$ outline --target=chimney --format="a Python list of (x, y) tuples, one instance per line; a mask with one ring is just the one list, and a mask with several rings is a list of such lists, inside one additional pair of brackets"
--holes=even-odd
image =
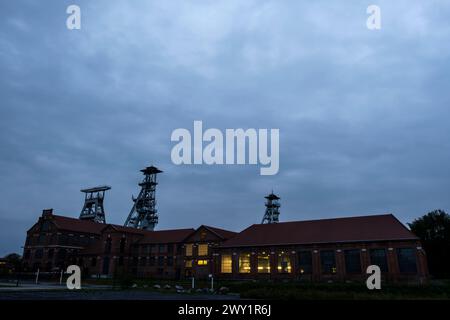
[(44, 218), (48, 218), (52, 216), (53, 214), (53, 209), (51, 208), (49, 209), (43, 209), (42, 216)]

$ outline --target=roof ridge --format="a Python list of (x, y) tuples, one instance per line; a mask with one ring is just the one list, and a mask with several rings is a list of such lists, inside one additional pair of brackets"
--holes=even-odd
[[(392, 216), (396, 217), (391, 213), (385, 213), (383, 214), (375, 214), (367, 215), (349, 216), (330, 218), (325, 218), (313, 219), (303, 220), (285, 221), (274, 223), (271, 225), (291, 223), (306, 222), (320, 221), (333, 220), (349, 219), (362, 218), (378, 217), (385, 216)], [(250, 226), (250, 227), (256, 225), (270, 225), (268, 224), (255, 223)]]
[(218, 230), (222, 231), (231, 232), (237, 233), (237, 232), (230, 230), (222, 228), (214, 227), (215, 226), (203, 225), (205, 224), (201, 225), (201, 226), (205, 226), (204, 227)]

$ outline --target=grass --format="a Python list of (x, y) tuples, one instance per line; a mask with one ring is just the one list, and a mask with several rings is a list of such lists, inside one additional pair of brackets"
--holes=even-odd
[[(368, 290), (364, 282), (357, 282), (347, 283), (343, 282), (325, 283), (311, 283), (294, 281), (288, 282), (262, 281), (237, 281), (215, 280), (214, 287), (218, 289), (223, 286), (228, 288), (230, 293), (238, 294), (241, 298), (248, 299), (304, 300), (417, 300), (450, 300), (450, 280), (433, 280), (424, 285), (401, 283), (397, 284), (382, 283), (382, 290)], [(191, 289), (191, 280), (181, 280), (135, 279), (125, 276), (120, 279), (82, 279), (83, 284), (107, 285), (113, 286), (113, 290), (135, 290), (152, 291), (162, 293), (176, 293), (175, 285), (181, 285), (185, 289)], [(196, 289), (205, 289), (210, 288), (210, 280), (196, 280), (195, 285)], [(204, 292), (198, 293), (194, 290), (190, 293), (184, 293), (187, 298), (191, 295), (204, 294)], [(155, 284), (160, 285), (160, 289), (153, 288)], [(165, 289), (164, 285), (170, 285), (171, 289)], [(106, 289), (97, 289), (101, 291)]]
[[(435, 300), (450, 299), (450, 280), (437, 280), (425, 285), (401, 284), (392, 284), (382, 283), (382, 290), (368, 290), (364, 283), (345, 283), (341, 282), (331, 283), (278, 282), (258, 281), (225, 281), (217, 280), (214, 287), (217, 289), (223, 286), (229, 288), (230, 292), (239, 294), (241, 298), (250, 299), (304, 300), (414, 300), (418, 299), (423, 300)], [(182, 281), (164, 280), (138, 280), (129, 278), (121, 281), (115, 280), (116, 289), (123, 289), (132, 290), (136, 289), (171, 293), (175, 292), (174, 285), (180, 285), (187, 289), (191, 288), (191, 281), (187, 280)], [(101, 279), (97, 280), (91, 279), (86, 282), (98, 284), (113, 284), (113, 280), (109, 279)], [(196, 281), (196, 288), (210, 288), (210, 282), (208, 281)], [(159, 284), (162, 289), (156, 289), (152, 286)], [(164, 285), (170, 285), (172, 289), (164, 289)], [(137, 288), (130, 288), (135, 284)]]
[(368, 290), (365, 284), (351, 284), (343, 283), (321, 284), (301, 284), (297, 283), (283, 284), (269, 284), (259, 284), (247, 285), (239, 290), (242, 298), (261, 299), (300, 300), (391, 300), (440, 299), (450, 299), (450, 287), (448, 284), (444, 285), (410, 285), (402, 284), (396, 285), (388, 284), (382, 285), (382, 290)]

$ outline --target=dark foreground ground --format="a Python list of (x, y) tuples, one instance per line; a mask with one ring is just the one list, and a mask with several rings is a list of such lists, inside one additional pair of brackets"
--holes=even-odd
[(0, 291), (0, 300), (228, 300), (239, 299), (235, 296), (203, 295), (190, 295), (176, 294), (153, 292), (149, 291), (131, 290), (116, 291), (112, 290), (97, 290), (89, 291), (85, 290), (75, 291), (63, 290), (65, 291), (26, 291), (4, 292)]
[[(299, 300), (450, 300), (450, 281), (446, 280), (434, 281), (423, 285), (413, 284), (393, 284), (383, 283), (381, 290), (368, 290), (365, 283), (311, 283), (287, 282), (283, 283), (277, 282), (218, 282), (213, 293), (208, 292), (209, 282), (197, 282), (196, 290), (188, 290), (190, 283), (173, 282), (153, 280), (132, 280), (125, 283), (117, 283), (106, 280), (94, 281), (90, 280), (84, 282), (81, 290), (67, 290), (65, 286), (54, 283), (42, 283), (37, 285), (33, 283), (23, 283), (18, 287), (14, 287), (14, 283), (0, 283), (0, 300), (140, 300), (221, 300), (254, 299)], [(177, 293), (176, 286), (181, 286), (186, 289), (181, 293)], [(226, 294), (219, 294), (217, 289), (226, 287)]]

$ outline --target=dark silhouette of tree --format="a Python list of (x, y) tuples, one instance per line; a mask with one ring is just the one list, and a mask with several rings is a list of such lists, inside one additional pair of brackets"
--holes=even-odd
[(7, 255), (2, 259), (6, 264), (5, 268), (2, 269), (1, 273), (4, 274), (9, 274), (17, 272), (21, 270), (21, 268), (22, 260), (20, 255), (13, 253)]
[(450, 215), (441, 210), (435, 210), (413, 221), (412, 223), (408, 224), (412, 232), (420, 238), (421, 240), (427, 255), (430, 274), (436, 277), (450, 277)]

